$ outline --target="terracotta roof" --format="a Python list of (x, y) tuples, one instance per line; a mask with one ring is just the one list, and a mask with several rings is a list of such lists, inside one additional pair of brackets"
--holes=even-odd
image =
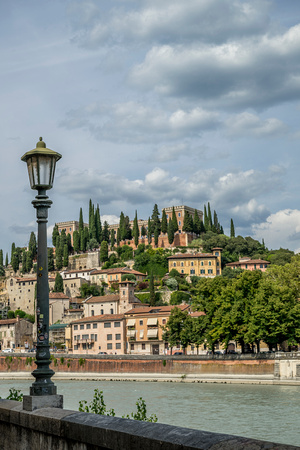
[(70, 302), (73, 303), (82, 304), (84, 301), (84, 299), (75, 297), (71, 297), (73, 298), (70, 298)]
[(177, 254), (169, 257), (166, 259), (182, 259), (199, 258), (217, 258), (217, 256), (212, 254), (213, 253), (200, 253), (190, 254), (187, 253), (183, 254)]
[(91, 272), (97, 269), (81, 269), (79, 270), (73, 270), (61, 271), (61, 273), (67, 274), (78, 273), (87, 272)]
[(110, 295), (100, 296), (96, 296), (89, 299), (85, 302), (86, 304), (93, 303), (101, 303), (105, 302), (118, 301), (119, 299), (119, 294), (108, 294)]
[(36, 281), (37, 277), (36, 276), (34, 277), (26, 277), (28, 278), (22, 277), (17, 277), (16, 280), (18, 282), (25, 282)]
[(270, 262), (268, 261), (263, 260), (259, 259), (254, 260), (248, 259), (249, 260), (238, 261), (230, 263), (227, 263), (226, 266), (238, 265), (251, 264), (270, 264)]
[(12, 319), (4, 319), (0, 320), (0, 325), (3, 325), (14, 324), (18, 322), (18, 319), (16, 318)]
[(120, 268), (103, 269), (93, 271), (93, 275), (98, 274), (113, 274), (117, 273), (128, 274), (141, 275), (146, 276), (146, 274), (129, 268), (124, 268), (120, 267)]
[(195, 311), (197, 312), (193, 312), (189, 315), (191, 315), (191, 317), (198, 317), (206, 315), (205, 312), (201, 311)]
[(87, 317), (82, 318), (75, 321), (72, 321), (71, 324), (83, 323), (96, 322), (110, 321), (119, 320), (117, 321), (124, 319), (124, 314), (106, 314), (102, 315), (99, 315)]
[(76, 313), (81, 312), (82, 314), (83, 310), (84, 309), (78, 308), (71, 308), (73, 309), (68, 309), (68, 312), (71, 313)]
[(50, 292), (49, 295), (49, 299), (69, 299), (69, 297), (64, 294), (65, 293), (59, 292)]
[(163, 314), (170, 313), (173, 308), (177, 307), (183, 311), (188, 309), (191, 307), (188, 305), (180, 304), (182, 305), (178, 305), (158, 306), (152, 306), (154, 307), (145, 306), (134, 308), (130, 310), (125, 313), (126, 316), (130, 314), (130, 315), (137, 314)]

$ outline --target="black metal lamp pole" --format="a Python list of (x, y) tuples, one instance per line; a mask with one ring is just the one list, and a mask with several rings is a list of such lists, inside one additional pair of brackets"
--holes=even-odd
[[(37, 190), (38, 194), (32, 204), (36, 209), (38, 228), (38, 245), (37, 268), (37, 300), (36, 307), (37, 329), (37, 340), (36, 363), (37, 367), (31, 374), (36, 378), (30, 389), (30, 396), (56, 396), (56, 387), (51, 379), (55, 372), (49, 367), (51, 362), (50, 356), (49, 337), (49, 294), (48, 271), (47, 236), (48, 209), (51, 207), (52, 202), (48, 197), (46, 193), (46, 189), (51, 189), (53, 185), (56, 161), (62, 158), (60, 154), (46, 148), (46, 144), (40, 139), (35, 149), (26, 153), (21, 159), (27, 163), (31, 187)], [(32, 410), (42, 406), (46, 403), (38, 403), (37, 406), (31, 404)], [(28, 400), (26, 397), (26, 405)]]

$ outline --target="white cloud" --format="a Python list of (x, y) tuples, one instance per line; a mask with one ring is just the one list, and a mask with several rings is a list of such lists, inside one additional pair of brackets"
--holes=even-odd
[(285, 33), (274, 36), (266, 35), (260, 38), (229, 42), (216, 45), (201, 43), (185, 45), (165, 45), (152, 47), (148, 52), (143, 62), (134, 67), (130, 76), (130, 80), (133, 85), (142, 89), (151, 90), (160, 95), (180, 97), (201, 101), (205, 106), (232, 107), (238, 108), (245, 107), (262, 108), (287, 101), (295, 100), (300, 98), (300, 25), (296, 25)]
[(252, 229), (254, 238), (260, 240), (264, 239), (268, 248), (274, 249), (280, 247), (287, 248), (298, 251), (300, 246), (300, 211), (296, 209), (284, 209), (268, 216), (264, 222), (257, 224), (253, 224)]
[(287, 126), (281, 121), (275, 118), (271, 118), (262, 120), (256, 115), (248, 112), (243, 112), (243, 113), (228, 117), (225, 121), (225, 125), (227, 129), (228, 136), (233, 137), (254, 137), (258, 138), (273, 137), (275, 138), (287, 131)]

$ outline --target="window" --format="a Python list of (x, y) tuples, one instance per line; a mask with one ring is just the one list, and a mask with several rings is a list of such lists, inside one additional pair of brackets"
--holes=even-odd
[(203, 260), (202, 262), (201, 260), (201, 266), (205, 265), (204, 264)]
[(176, 267), (176, 262), (174, 262), (173, 265), (173, 267)]
[(74, 325), (74, 330), (78, 330), (78, 325)]
[(104, 324), (104, 328), (110, 328), (111, 327), (111, 323), (109, 322), (105, 322)]
[(115, 340), (121, 340), (121, 334), (116, 334), (115, 336)]
[(211, 261), (209, 261), (209, 266), (211, 266)]
[(91, 328), (91, 324), (87, 324), (86, 327), (86, 329), (90, 329)]
[(87, 339), (85, 340), (89, 339), (89, 334), (83, 334), (82, 337), (82, 339)]
[(192, 268), (194, 266), (194, 262), (192, 260), (191, 264)]
[(116, 349), (121, 349), (121, 343), (116, 343)]
[(84, 324), (81, 324), (80, 327), (81, 330), (84, 329)]
[(169, 215), (167, 213), (166, 216), (167, 220), (169, 217)]
[(180, 265), (181, 265), (182, 268), (184, 265), (184, 263), (182, 261)]
[(91, 315), (94, 316), (94, 310), (91, 310)]
[(113, 312), (113, 308), (110, 309), (110, 314), (113, 314), (114, 310)]
[(201, 269), (200, 272), (201, 274), (205, 274), (205, 269)]
[(212, 269), (208, 269), (208, 274), (212, 274), (213, 272), (213, 270)]
[(134, 344), (130, 344), (130, 349), (133, 350), (134, 350)]
[(78, 345), (74, 345), (74, 350), (78, 350)]
[(183, 268), (181, 271), (182, 275), (184, 272)]
[(123, 290), (123, 296), (125, 296), (125, 290)]
[(93, 323), (93, 329), (96, 329), (97, 327), (97, 323)]
[(144, 344), (143, 342), (141, 347), (143, 351), (144, 349), (145, 351), (146, 347), (145, 342)]
[(254, 269), (256, 269), (256, 264), (254, 264)]
[(114, 327), (120, 327), (120, 322), (114, 322)]
[(260, 268), (263, 268), (263, 264), (260, 264)]
[(87, 346), (87, 344), (85, 343), (82, 344), (82, 349), (85, 350), (86, 350)]
[(194, 275), (195, 274), (195, 270), (193, 269), (191, 269), (190, 272), (191, 275)]
[(215, 255), (218, 256), (219, 256), (219, 252), (215, 252)]
[(143, 320), (140, 320), (139, 323), (139, 325), (143, 325)]
[(107, 350), (112, 350), (112, 343), (108, 343), (107, 346)]
[(180, 222), (179, 220), (178, 225), (181, 225), (181, 221)]
[(107, 334), (107, 340), (112, 340), (112, 334)]
[(179, 217), (181, 217), (181, 213), (179, 211), (178, 216)]
[(247, 263), (245, 266), (246, 270), (248, 267)]
[(162, 319), (162, 324), (166, 324), (166, 319)]

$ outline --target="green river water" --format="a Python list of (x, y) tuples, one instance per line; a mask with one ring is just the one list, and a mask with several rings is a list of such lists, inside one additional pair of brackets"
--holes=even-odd
[[(104, 381), (65, 381), (55, 380), (59, 394), (64, 394), (64, 409), (78, 410), (78, 402), (82, 399), (90, 401), (96, 388), (103, 390), (105, 403), (108, 409), (114, 408), (118, 417), (129, 413), (135, 410), (135, 402), (140, 396), (146, 401), (148, 414), (156, 413), (159, 422), (174, 425), (215, 432), (233, 434), (287, 444), (300, 445), (300, 386), (219, 384), (197, 383), (144, 382)], [(28, 395), (31, 381), (0, 380), (0, 397), (7, 397), (10, 386), (20, 390)]]

